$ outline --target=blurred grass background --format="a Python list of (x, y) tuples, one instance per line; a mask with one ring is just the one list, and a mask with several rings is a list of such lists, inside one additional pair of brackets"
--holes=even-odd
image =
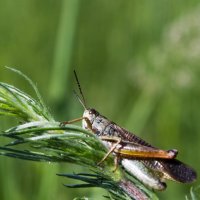
[[(83, 109), (74, 97), (72, 90), (76, 87), (73, 75), (73, 68), (77, 71), (87, 101), (87, 105), (95, 108), (103, 114), (117, 123), (140, 136), (154, 145), (165, 149), (176, 148), (180, 151), (178, 158), (191, 165), (199, 172), (200, 168), (200, 152), (199, 148), (200, 142), (200, 113), (199, 109), (200, 101), (200, 8), (199, 1), (195, 0), (185, 1), (164, 1), (102, 0), (65, 0), (61, 1), (45, 0), (14, 1), (8, 0), (0, 0), (0, 81), (12, 84), (33, 95), (33, 91), (21, 77), (7, 70), (3, 66), (10, 66), (15, 67), (29, 76), (37, 85), (48, 106), (58, 121), (69, 120), (81, 116)], [(61, 185), (72, 181), (55, 176), (59, 172), (83, 172), (87, 170), (77, 166), (66, 164), (37, 163), (1, 157), (0, 164), (0, 199), (5, 200), (41, 199), (45, 200), (54, 199), (66, 200), (78, 197), (87, 196), (94, 199), (103, 199), (102, 195), (107, 193), (100, 189), (67, 189)], [(184, 199), (189, 192), (191, 185), (185, 185), (169, 182), (167, 191), (159, 192), (160, 199)], [(9, 119), (1, 118), (0, 123), (0, 129), (3, 130), (17, 123)], [(198, 185), (198, 180), (193, 186)]]

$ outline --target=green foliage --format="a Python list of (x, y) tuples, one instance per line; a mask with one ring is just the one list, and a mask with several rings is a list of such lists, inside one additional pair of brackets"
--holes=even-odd
[[(199, 148), (200, 134), (200, 120), (199, 104), (200, 100), (199, 89), (199, 65), (200, 61), (199, 46), (199, 0), (183, 1), (151, 1), (113, 0), (55, 1), (23, 0), (17, 1), (1, 0), (0, 5), (0, 36), (0, 65), (16, 66), (37, 82), (47, 104), (51, 107), (51, 111), (58, 121), (70, 120), (80, 116), (83, 111), (72, 94), (73, 69), (75, 68), (79, 76), (88, 105), (93, 107), (114, 121), (139, 135), (154, 145), (164, 149), (175, 148), (179, 150), (179, 158), (193, 167), (199, 172), (200, 164), (196, 161), (200, 160)], [(42, 163), (28, 162), (2, 158), (0, 163), (1, 189), (0, 199), (43, 199), (71, 199), (78, 196), (84, 196), (86, 192), (92, 200), (102, 195), (102, 190), (91, 189), (87, 190), (68, 190), (60, 186), (60, 181), (56, 181), (54, 174), (57, 172), (82, 171), (80, 168), (66, 164), (50, 165)], [(189, 191), (191, 185), (184, 186), (180, 184), (169, 182), (167, 191), (158, 193), (161, 199), (182, 199)], [(17, 86), (32, 95), (32, 91), (22, 79), (12, 75), (9, 71), (2, 68), (0, 72), (1, 81)], [(10, 126), (12, 120), (1, 118), (0, 127), (2, 131)], [(53, 191), (55, 196), (50, 195), (49, 188)], [(40, 177), (48, 177), (41, 180)], [(1, 143), (5, 141), (2, 137)], [(34, 171), (34, 176), (30, 173)]]
[(28, 80), (31, 85), (34, 89), (38, 97), (39, 101), (36, 101), (33, 99), (28, 95), (16, 88), (12, 86), (5, 83), (0, 83), (0, 115), (5, 115), (18, 117), (25, 122), (42, 120), (45, 121), (45, 120), (52, 121), (52, 116), (51, 116), (43, 102), (41, 97), (36, 87), (28, 77), (24, 75), (19, 71), (16, 70), (12, 68), (8, 68), (18, 73), (22, 76), (27, 80)]
[[(151, 191), (145, 188), (142, 190), (142, 186), (137, 182), (138, 186), (132, 185), (136, 182), (132, 183), (123, 176), (119, 168), (113, 173), (114, 165), (114, 159), (109, 158), (104, 161), (102, 166), (98, 166), (97, 163), (103, 158), (106, 153), (106, 149), (100, 140), (93, 134), (78, 126), (70, 125), (63, 126), (61, 123), (54, 121), (43, 102), (37, 89), (30, 79), (17, 70), (11, 69), (26, 78), (31, 84), (35, 90), (40, 101), (35, 100), (23, 92), (13, 86), (0, 82), (0, 105), (1, 115), (13, 116), (24, 121), (24, 123), (15, 127), (14, 126), (0, 135), (13, 140), (3, 146), (0, 146), (0, 155), (16, 158), (19, 158), (24, 160), (50, 162), (67, 162), (84, 166), (94, 172), (94, 174), (58, 174), (61, 176), (80, 180), (86, 182), (87, 184), (66, 185), (66, 186), (75, 188), (90, 187), (101, 187), (109, 191), (111, 199), (122, 199), (126, 200), (133, 199), (139, 200), (142, 198), (146, 198), (153, 195)], [(129, 183), (129, 187), (135, 192), (132, 193), (126, 189), (127, 182)]]

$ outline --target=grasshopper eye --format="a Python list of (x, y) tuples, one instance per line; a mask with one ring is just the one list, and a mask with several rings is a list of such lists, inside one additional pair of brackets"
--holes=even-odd
[(98, 115), (98, 112), (94, 109), (90, 109), (89, 111), (89, 115), (90, 114)]
[(92, 108), (89, 112), (89, 114), (95, 114), (95, 110), (93, 109)]

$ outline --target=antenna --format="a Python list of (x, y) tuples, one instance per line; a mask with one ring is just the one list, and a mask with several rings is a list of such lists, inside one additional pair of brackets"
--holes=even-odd
[(73, 90), (74, 93), (78, 100), (84, 108), (85, 109), (87, 109), (84, 102), (82, 100), (79, 96), (75, 90)]
[(85, 109), (87, 109), (86, 106), (86, 104), (84, 96), (81, 88), (80, 83), (78, 79), (78, 77), (76, 72), (74, 69), (74, 73), (75, 77), (79, 90), (80, 94), (82, 98), (83, 99), (80, 98), (78, 94), (77, 94), (75, 90), (74, 89), (74, 93), (79, 101)]

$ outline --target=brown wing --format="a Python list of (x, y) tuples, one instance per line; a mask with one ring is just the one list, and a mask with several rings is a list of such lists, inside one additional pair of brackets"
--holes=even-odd
[(161, 163), (163, 166), (165, 170), (171, 177), (173, 179), (179, 182), (186, 183), (190, 183), (197, 179), (197, 174), (194, 169), (193, 169), (187, 165), (180, 161), (175, 159), (172, 160), (167, 160), (161, 161)]
[(148, 167), (159, 172), (161, 172), (163, 180), (164, 179), (169, 179), (183, 183), (190, 183), (197, 179), (197, 174), (194, 169), (191, 168), (191, 167), (176, 159), (165, 160), (163, 159), (158, 159), (156, 160), (143, 160), (142, 162)]
[(145, 146), (154, 148), (156, 147), (154, 147), (139, 137), (125, 129), (118, 126), (119, 125), (113, 124), (113, 129), (120, 135), (123, 140), (131, 142)]

